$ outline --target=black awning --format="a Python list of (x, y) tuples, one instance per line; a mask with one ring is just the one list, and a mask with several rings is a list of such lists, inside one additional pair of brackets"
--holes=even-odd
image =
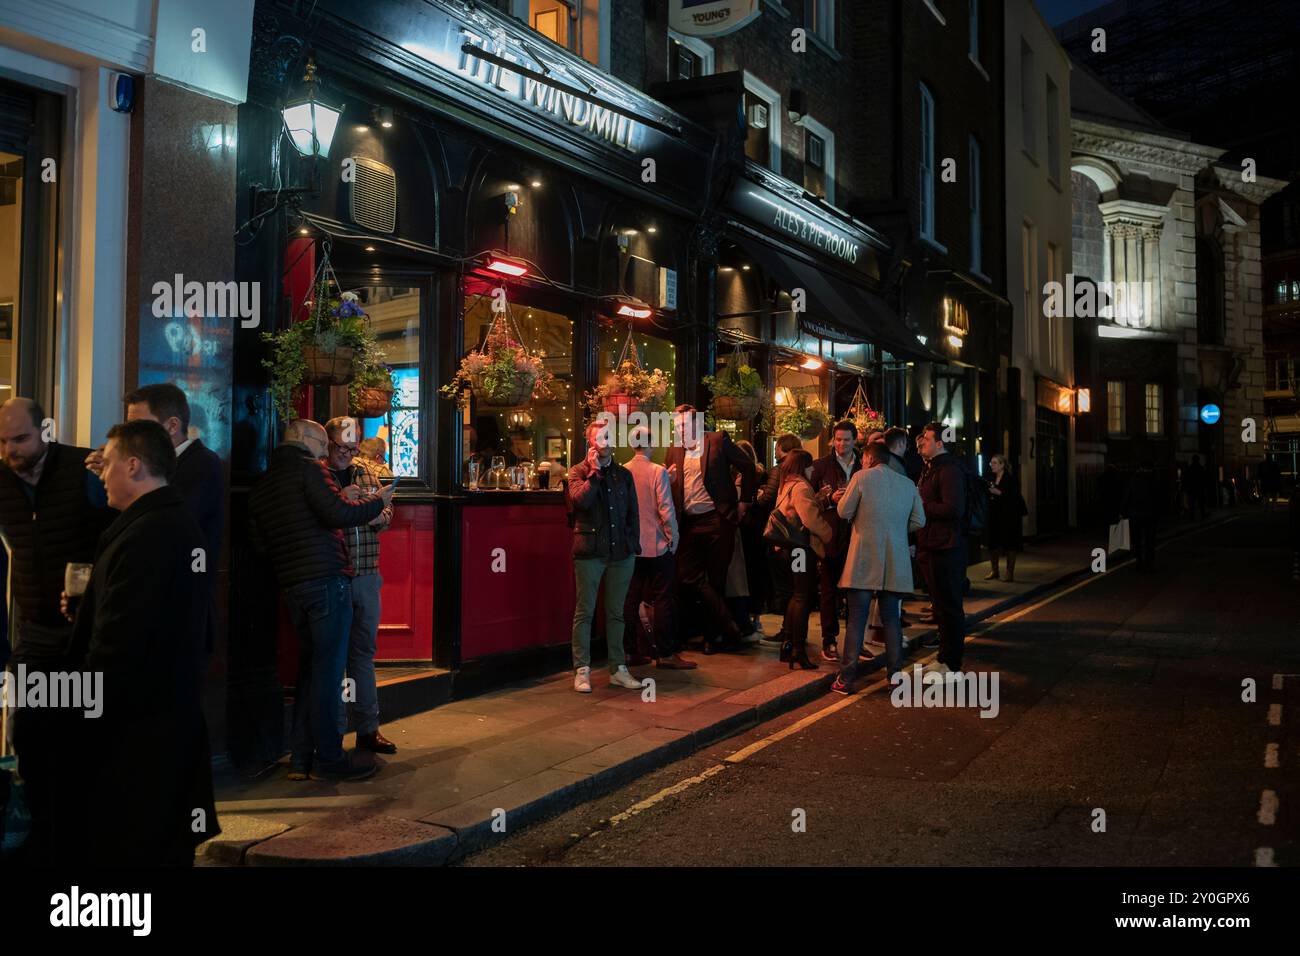
[(798, 287), (805, 290), (807, 311), (799, 316), (800, 324), (811, 333), (830, 340), (853, 344), (869, 343), (895, 356), (926, 361), (947, 361), (944, 357), (927, 349), (877, 293), (849, 282), (756, 239), (737, 237), (741, 244), (786, 293)]

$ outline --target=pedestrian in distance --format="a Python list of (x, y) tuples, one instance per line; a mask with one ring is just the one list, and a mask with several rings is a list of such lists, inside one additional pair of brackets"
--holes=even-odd
[(885, 636), (887, 678), (900, 671), (902, 664), (902, 631), (899, 613), (903, 596), (911, 592), (913, 587), (908, 535), (926, 526), (924, 506), (916, 486), (905, 476), (888, 467), (890, 452), (883, 442), (866, 446), (873, 466), (854, 474), (836, 508), (841, 518), (850, 523), (851, 535), (840, 585), (848, 594), (848, 617), (840, 670), (831, 690), (844, 694), (851, 693), (872, 601), (878, 605)]
[(287, 424), (282, 444), (271, 453), (268, 469), (249, 496), (254, 544), (269, 556), (298, 638), (298, 672), (295, 686), (289, 779), (306, 781), (314, 772), (333, 780), (360, 780), (378, 771), (376, 762), (343, 752), (344, 714), (343, 686), (353, 614), (352, 582), (355, 572), (341, 529), (354, 528), (376, 518), (391, 502), (396, 483), (358, 500), (350, 489), (341, 488), (325, 463), (329, 442), (325, 428), (315, 421), (300, 419)]
[(644, 683), (629, 673), (624, 653), (625, 602), (637, 555), (641, 554), (638, 497), (632, 472), (614, 460), (609, 426), (594, 420), (585, 430), (587, 449), (585, 459), (570, 468), (566, 492), (573, 519), (573, 553), (576, 593), (576, 602), (571, 640), (575, 691), (590, 694), (590, 637), (598, 593), (603, 581), (608, 663), (611, 687), (639, 689)]
[(1120, 514), (1129, 521), (1131, 548), (1136, 560), (1137, 569), (1141, 571), (1155, 571), (1154, 556), (1159, 510), (1155, 473), (1150, 462), (1143, 460), (1130, 478), (1123, 497)]
[(1258, 470), (1258, 479), (1261, 497), (1263, 498), (1267, 511), (1271, 512), (1281, 493), (1281, 470), (1272, 453), (1267, 453)]
[(780, 467), (780, 484), (775, 509), (795, 528), (806, 532), (807, 546), (781, 547), (782, 557), (791, 570), (792, 594), (784, 614), (783, 630), (787, 635), (787, 642), (781, 647), (780, 660), (788, 663), (790, 668), (817, 669), (817, 664), (809, 660), (806, 648), (809, 619), (812, 613), (818, 589), (818, 558), (823, 557), (834, 535), (834, 531), (817, 499), (809, 477), (812, 473), (813, 459), (806, 450), (798, 449), (787, 453)]
[[(989, 499), (986, 545), (990, 553), (991, 570), (984, 580), (1002, 580), (1013, 582), (1017, 556), (1023, 549), (1023, 517), (1028, 513), (1018, 482), (1005, 457), (995, 453), (990, 459), (990, 470), (994, 476), (986, 482)], [(1000, 561), (1004, 556), (1006, 563), (1006, 578), (1000, 578)]]

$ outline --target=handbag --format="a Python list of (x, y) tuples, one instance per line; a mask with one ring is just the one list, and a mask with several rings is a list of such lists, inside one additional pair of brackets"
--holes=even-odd
[(1108, 554), (1120, 550), (1131, 550), (1130, 531), (1129, 519), (1122, 518), (1115, 524), (1110, 526), (1109, 533), (1109, 543)]
[(792, 549), (799, 548), (807, 550), (810, 546), (809, 534), (797, 515), (793, 518), (785, 515), (780, 506), (780, 494), (778, 500), (767, 520), (763, 537), (765, 542), (779, 547)]

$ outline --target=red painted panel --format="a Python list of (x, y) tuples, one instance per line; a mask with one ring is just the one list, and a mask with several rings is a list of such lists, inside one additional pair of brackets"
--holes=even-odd
[(383, 577), (382, 608), (376, 656), (376, 660), (431, 660), (433, 655), (435, 505), (399, 505), (388, 529), (380, 535), (380, 572)]
[[(471, 506), (463, 508), (461, 659), (467, 659), (530, 647), (563, 644), (570, 640), (575, 599), (571, 553), (572, 537), (563, 507), (542, 505)], [(493, 552), (497, 547), (504, 550), (505, 571), (493, 572)]]
[[(376, 655), (376, 661), (408, 660), (432, 661), (434, 587), (433, 574), (435, 519), (433, 505), (402, 505), (398, 504), (388, 530), (380, 534), (380, 572), (384, 579), (381, 616)], [(287, 687), (295, 685), (298, 656), (297, 641), (288, 612), (282, 599), (279, 603), (278, 670), (282, 684)]]

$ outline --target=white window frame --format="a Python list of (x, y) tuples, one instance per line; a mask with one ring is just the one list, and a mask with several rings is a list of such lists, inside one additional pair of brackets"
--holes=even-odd
[(968, 140), (968, 157), (970, 231), (970, 264), (973, 273), (983, 276), (982, 247), (982, 163), (980, 142), (973, 133)]
[(935, 180), (937, 173), (935, 166), (936, 143), (935, 100), (927, 85), (922, 82), (919, 86), (921, 107), (920, 128), (921, 135), (919, 173), (919, 196), (920, 200), (919, 219), (919, 230), (922, 238), (935, 241), (935, 201), (936, 195)]
[[(703, 75), (712, 75), (715, 71), (715, 56), (713, 46), (700, 38), (685, 35), (669, 29), (668, 34), (669, 40), (677, 42), (701, 58)], [(672, 63), (669, 63), (669, 76), (673, 75)], [(670, 55), (672, 50), (671, 41), (669, 45)]]
[[(837, 5), (836, 0), (805, 0), (805, 24), (811, 35), (831, 49), (835, 49), (837, 38), (836, 24), (837, 16)], [(815, 10), (819, 15), (817, 19), (829, 26), (826, 33), (813, 29), (811, 24), (807, 22), (807, 14), (808, 10)]]
[[(1060, 321), (1044, 314), (1042, 318), (1045, 332), (1045, 351), (1044, 360), (1047, 368), (1055, 372), (1061, 368), (1060, 353), (1062, 327)], [(1063, 282), (1061, 273), (1062, 263), (1061, 247), (1055, 243), (1048, 241), (1046, 245), (1046, 275), (1043, 280), (1042, 285), (1052, 282)]]
[(1035, 60), (1035, 53), (1026, 40), (1021, 36), (1019, 55), (1020, 73), (1020, 100), (1022, 148), (1026, 155), (1037, 163), (1036, 111), (1034, 105), (1035, 101), (1033, 77)]
[[(781, 123), (783, 112), (781, 96), (777, 90), (768, 85), (746, 70), (743, 74), (743, 82), (745, 90), (766, 102), (769, 108), (769, 157), (768, 168), (781, 176), (782, 132)], [(748, 128), (748, 117), (746, 116), (746, 131)]]
[[(834, 205), (835, 199), (836, 173), (835, 158), (835, 134), (828, 127), (809, 116), (804, 116), (797, 125), (802, 126), (819, 137), (824, 142), (823, 170), (826, 183), (826, 202)], [(806, 150), (806, 138), (804, 148)]]
[[(598, 36), (597, 67), (608, 72), (611, 67), (611, 57), (612, 3), (607, 0), (598, 0), (597, 18)], [(511, 15), (532, 30), (529, 0), (511, 0)], [(586, 0), (563, 0), (576, 9), (578, 15), (576, 19), (570, 21), (569, 29), (581, 31), (582, 27)], [(574, 55), (581, 56), (574, 50)]]
[(1041, 310), (1040, 305), (1038, 277), (1038, 237), (1036, 225), (1026, 218), (1021, 224), (1022, 292), (1022, 307), (1024, 311), (1025, 346), (1027, 354), (1036, 356), (1040, 334), (1039, 326), (1033, 319)]
[[(1107, 407), (1107, 434), (1119, 436), (1128, 434), (1126, 428), (1127, 423), (1126, 412), (1127, 389), (1125, 380), (1108, 379), (1106, 383)], [(1112, 430), (1111, 425), (1117, 403), (1119, 413), (1118, 418), (1119, 430)], [(1118, 385), (1118, 403), (1113, 401), (1110, 388), (1112, 384)]]
[[(1160, 383), (1150, 382), (1144, 382), (1143, 392), (1144, 434), (1151, 436), (1160, 436), (1164, 434), (1163, 406), (1164, 402), (1163, 390)], [(1152, 430), (1150, 421), (1153, 408), (1150, 400), (1154, 390), (1155, 399), (1154, 408), (1156, 415), (1156, 429)]]

